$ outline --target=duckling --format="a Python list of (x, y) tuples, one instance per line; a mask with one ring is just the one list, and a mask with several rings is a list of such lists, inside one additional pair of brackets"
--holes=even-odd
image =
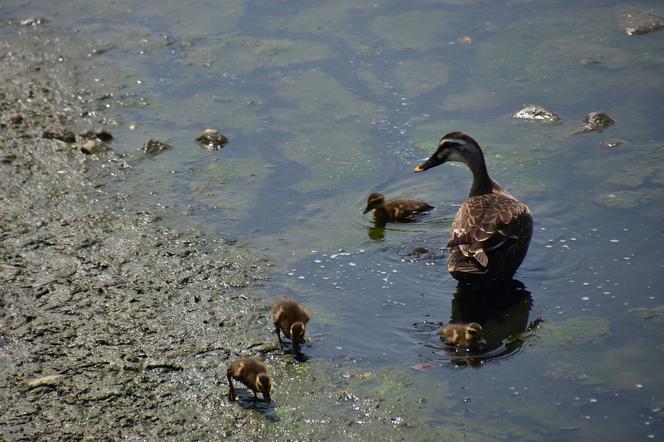
[(461, 132), (451, 132), (443, 137), (439, 142), (437, 150), (428, 160), (416, 168), (414, 172), (421, 172), (447, 162), (461, 162), (469, 168), (473, 175), (469, 196), (460, 207), (452, 224), (449, 242), (448, 271), (456, 279), (462, 282), (483, 284), (487, 282), (510, 281), (526, 255), (533, 230), (533, 220), (528, 207), (517, 199), (498, 183), (489, 176), (482, 151), (478, 143), (468, 134)]
[(261, 392), (265, 402), (270, 402), (271, 381), (267, 373), (267, 366), (257, 359), (250, 357), (244, 357), (231, 362), (227, 370), (227, 375), (229, 386), (229, 390), (228, 397), (230, 401), (235, 401), (236, 397), (232, 380), (237, 380), (254, 392), (254, 403), (257, 399), (257, 392)]
[(275, 303), (272, 310), (272, 317), (276, 332), (280, 345), (284, 345), (281, 336), (281, 332), (292, 341), (294, 349), (298, 347), (300, 343), (304, 342), (304, 338), (307, 324), (310, 318), (308, 311), (295, 301), (287, 298), (282, 298)]
[(374, 218), (376, 222), (383, 224), (387, 222), (407, 222), (412, 221), (412, 215), (428, 211), (435, 207), (421, 201), (401, 199), (393, 199), (386, 202), (382, 194), (377, 192), (369, 195), (366, 208), (363, 210), (365, 214), (372, 210), (374, 211)]
[(449, 324), (440, 328), (439, 332), (442, 340), (443, 339), (447, 345), (453, 345), (462, 348), (468, 348), (478, 350), (482, 348), (486, 345), (486, 341), (483, 336), (482, 328), (480, 324), (473, 322), (466, 324)]

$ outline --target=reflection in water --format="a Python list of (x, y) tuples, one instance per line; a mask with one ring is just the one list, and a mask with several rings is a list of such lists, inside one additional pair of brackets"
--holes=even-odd
[(368, 235), (371, 240), (378, 241), (382, 241), (384, 240), (385, 232), (385, 223), (376, 223), (376, 225), (368, 230)]
[[(490, 289), (480, 290), (472, 289), (467, 285), (459, 283), (452, 302), (450, 323), (463, 324), (475, 322), (481, 325), (486, 343), (481, 350), (475, 350), (448, 346), (441, 342), (425, 344), (432, 349), (435, 360), (441, 357), (455, 365), (476, 367), (491, 359), (504, 358), (516, 352), (523, 343), (522, 334), (537, 326), (541, 320), (529, 321), (529, 316), (533, 303), (531, 294), (520, 281), (513, 280), (508, 284)], [(431, 334), (439, 324), (429, 323), (427, 328)]]

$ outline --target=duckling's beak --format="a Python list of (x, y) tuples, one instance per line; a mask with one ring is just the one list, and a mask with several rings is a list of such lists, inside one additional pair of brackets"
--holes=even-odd
[(365, 214), (371, 211), (372, 209), (372, 208), (367, 206), (364, 210), (363, 213), (364, 214)]

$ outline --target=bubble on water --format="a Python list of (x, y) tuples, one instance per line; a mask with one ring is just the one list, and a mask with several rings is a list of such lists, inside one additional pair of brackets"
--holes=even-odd
[(588, 296), (584, 296), (580, 299), (583, 301), (589, 301), (590, 298)]
[(597, 401), (597, 399), (595, 398), (591, 398), (590, 397), (589, 402), (594, 403), (598, 402)]
[(634, 385), (636, 386), (635, 387), (638, 389), (642, 389), (643, 387), (643, 385), (638, 383)]
[(610, 242), (613, 243), (618, 243), (621, 241), (617, 239), (611, 239)]

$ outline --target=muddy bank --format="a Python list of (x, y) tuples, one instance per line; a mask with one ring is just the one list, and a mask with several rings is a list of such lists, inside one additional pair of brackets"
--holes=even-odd
[[(421, 413), (426, 403), (410, 378), (390, 369), (370, 370), (359, 368), (351, 355), (336, 364), (310, 360), (303, 363), (276, 349), (269, 319), (269, 302), (253, 293), (268, 274), (270, 264), (253, 253), (229, 245), (222, 239), (166, 227), (170, 212), (162, 206), (138, 207), (129, 189), (140, 189), (140, 167), (131, 167), (137, 157), (124, 157), (104, 148), (96, 154), (82, 154), (87, 132), (113, 121), (103, 113), (103, 97), (114, 91), (96, 91), (85, 76), (93, 70), (92, 50), (83, 36), (53, 35), (30, 26), (29, 32), (18, 32), (10, 40), (0, 41), (0, 124), (0, 288), (0, 398), (0, 437), (7, 440), (150, 439), (314, 440), (348, 438), (363, 440), (424, 440), (434, 437), (460, 438), (468, 431), (462, 422), (433, 423)], [(266, 360), (273, 379), (272, 405), (253, 408), (246, 390), (239, 390), (240, 402), (228, 403), (225, 371), (230, 358), (249, 354)], [(137, 145), (135, 155), (144, 156)]]
[[(103, 184), (110, 179), (121, 179), (128, 171), (125, 161), (110, 151), (93, 157), (79, 152), (77, 143), (51, 134), (72, 132), (87, 110), (77, 85), (69, 82), (57, 54), (61, 49), (50, 40), (18, 39), (0, 46), (1, 115), (0, 146), (0, 285), (2, 289), (0, 312), (0, 397), (0, 436), (4, 439), (69, 439), (107, 437), (150, 437), (187, 434), (210, 438), (227, 430), (223, 425), (197, 423), (201, 408), (216, 408), (226, 392), (219, 384), (228, 358), (246, 350), (266, 328), (266, 304), (252, 296), (250, 287), (265, 277), (265, 262), (256, 256), (191, 232), (172, 231), (155, 222), (164, 215), (150, 208), (137, 212), (123, 209), (123, 199), (105, 193)], [(69, 59), (69, 65), (86, 61)]]

